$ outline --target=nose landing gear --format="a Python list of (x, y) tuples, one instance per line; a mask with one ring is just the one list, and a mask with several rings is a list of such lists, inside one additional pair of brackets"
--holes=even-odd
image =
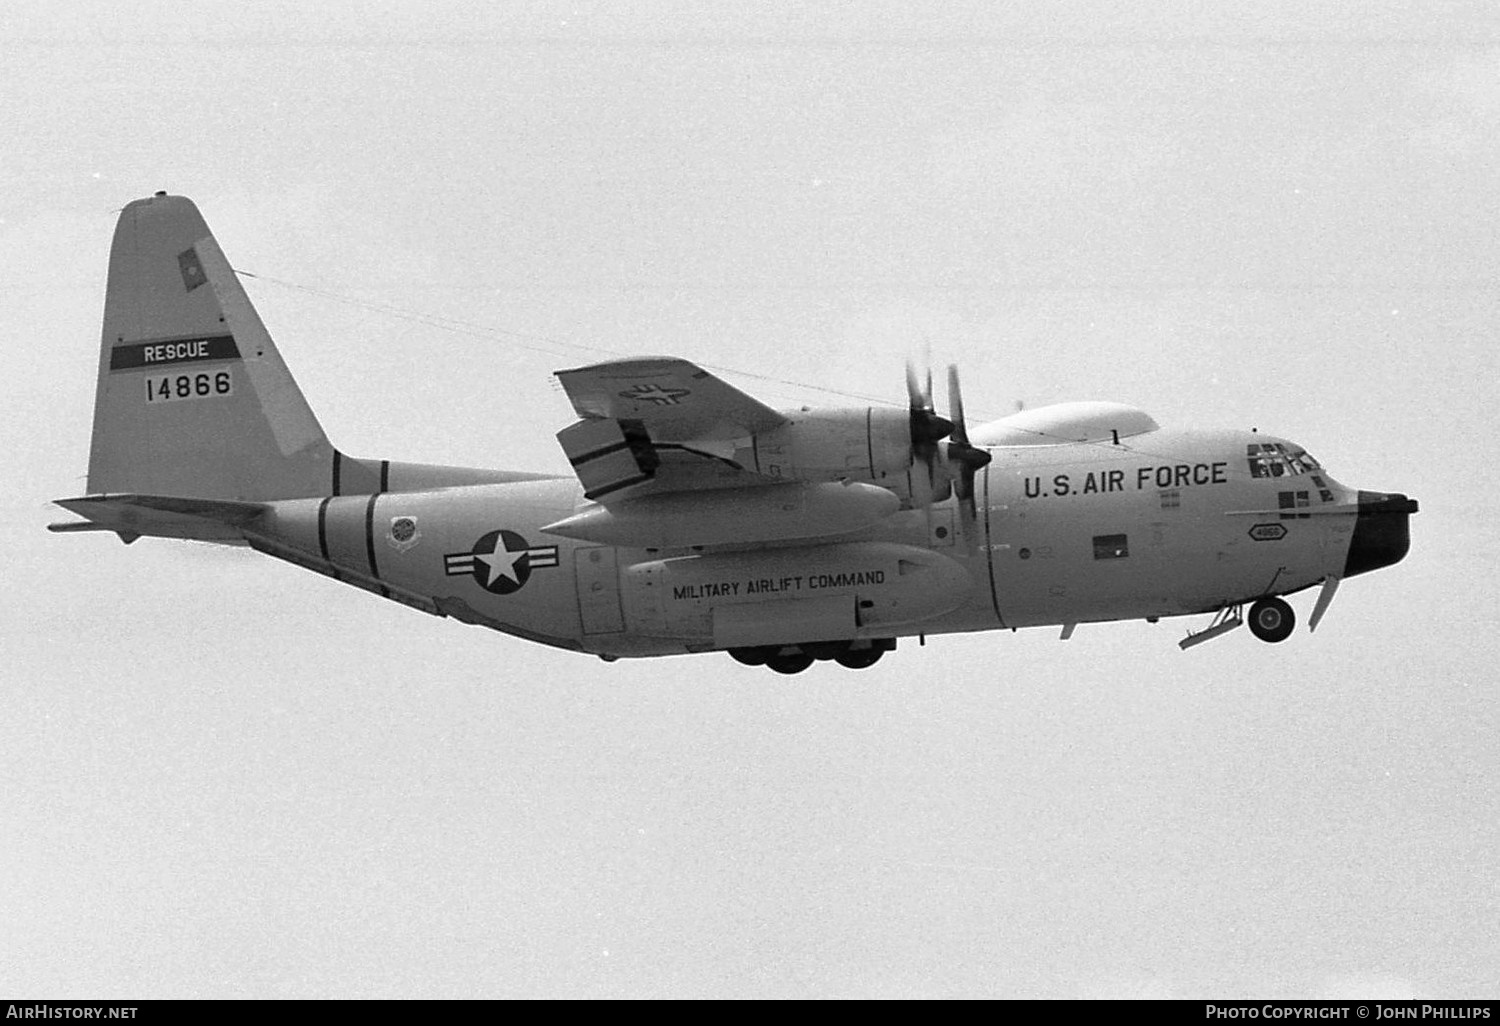
[(1279, 598), (1262, 598), (1250, 607), (1248, 623), (1252, 633), (1260, 640), (1273, 643), (1281, 642), (1291, 635), (1295, 626), (1295, 613), (1288, 603)]
[[(1260, 640), (1273, 643), (1284, 641), (1292, 634), (1295, 626), (1295, 613), (1289, 604), (1277, 597), (1265, 597), (1251, 604), (1248, 616), (1248, 623), (1252, 633)], [(1247, 621), (1241, 617), (1241, 605), (1232, 605), (1219, 610), (1209, 627), (1189, 635), (1179, 642), (1179, 647), (1184, 650), (1230, 632)], [(1315, 621), (1322, 613), (1315, 612)], [(1331, 599), (1331, 587), (1326, 593)]]

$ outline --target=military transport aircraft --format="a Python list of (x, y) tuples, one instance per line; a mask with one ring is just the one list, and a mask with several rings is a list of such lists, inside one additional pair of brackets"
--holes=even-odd
[(1315, 629), (1342, 579), (1398, 562), (1409, 549), (1408, 517), (1418, 506), (1404, 495), (1352, 490), (1336, 482), (1300, 444), (1252, 431), (1163, 429), (1144, 411), (1116, 403), (1078, 402), (1032, 409), (968, 430), (956, 371), (949, 368), (949, 416), (934, 411), (931, 381), (907, 370), (908, 407), (774, 410), (686, 360), (667, 357), (622, 359), (556, 372), (578, 419), (557, 434), (576, 477), (350, 458), (329, 442), (194, 203), (160, 192), (123, 208), (110, 257), (86, 495), (57, 502), (85, 519), (51, 528), (241, 544), (417, 609), (608, 660), (725, 650), (740, 662), (795, 674), (819, 659), (868, 668), (903, 637), (1052, 625), (1067, 639), (1078, 623), (1214, 613), (1210, 625), (1178, 642), (1185, 649), (1245, 623), (1260, 640), (1281, 642), (1293, 631), (1294, 611), (1280, 596), (1321, 586), (1309, 624)]

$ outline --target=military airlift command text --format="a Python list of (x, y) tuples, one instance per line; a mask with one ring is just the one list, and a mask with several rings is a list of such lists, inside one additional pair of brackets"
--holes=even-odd
[(744, 595), (844, 588), (883, 584), (885, 580), (885, 570), (868, 570), (864, 571), (788, 576), (773, 578), (759, 578), (746, 581), (727, 581), (673, 586), (673, 600), (693, 600)]

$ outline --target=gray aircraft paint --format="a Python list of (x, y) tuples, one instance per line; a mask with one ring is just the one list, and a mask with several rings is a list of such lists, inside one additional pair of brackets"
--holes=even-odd
[[(1294, 443), (1251, 432), (1160, 429), (1145, 412), (1111, 403), (1078, 403), (1030, 411), (975, 429), (991, 460), (976, 477), (972, 521), (953, 495), (954, 468), (941, 461), (929, 472), (896, 442), (908, 415), (868, 409), (775, 412), (688, 362), (674, 358), (626, 359), (558, 373), (582, 420), (558, 435), (580, 479), (349, 458), (331, 446), (192, 201), (162, 194), (125, 207), (112, 246), (88, 495), (61, 503), (100, 529), (251, 545), (268, 554), (427, 612), (603, 657), (668, 655), (728, 648), (868, 643), (897, 637), (1048, 625), (1213, 612), (1316, 585), (1392, 562), (1405, 552), (1407, 499), (1351, 490), (1334, 482)], [(1379, 518), (1358, 554), (1356, 526)], [(917, 507), (922, 485), (937, 501)]]

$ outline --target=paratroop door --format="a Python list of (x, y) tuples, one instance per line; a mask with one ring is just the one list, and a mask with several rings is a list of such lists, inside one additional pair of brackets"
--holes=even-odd
[(578, 548), (575, 552), (575, 570), (583, 634), (620, 633), (624, 628), (615, 548), (606, 546)]

